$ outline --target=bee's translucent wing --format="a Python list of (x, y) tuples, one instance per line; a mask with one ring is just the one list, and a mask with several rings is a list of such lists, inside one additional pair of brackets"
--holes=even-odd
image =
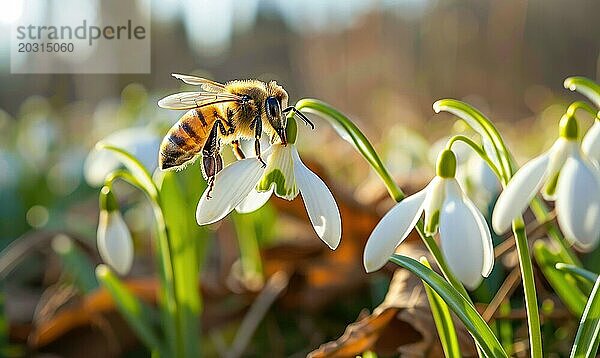
[(234, 94), (228, 93), (197, 92), (181, 92), (165, 97), (158, 102), (158, 105), (163, 108), (180, 110), (197, 108), (214, 104), (220, 103), (241, 101), (242, 97)]
[(184, 82), (191, 85), (196, 85), (200, 86), (203, 90), (208, 92), (219, 93), (225, 91), (225, 86), (217, 82), (210, 80), (189, 75), (179, 74), (173, 73), (172, 76), (183, 81)]

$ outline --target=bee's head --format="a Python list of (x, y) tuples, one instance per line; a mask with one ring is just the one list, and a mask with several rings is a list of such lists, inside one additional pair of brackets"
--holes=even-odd
[(274, 81), (270, 81), (268, 84), (268, 92), (269, 94), (265, 101), (264, 106), (267, 119), (274, 132), (278, 135), (283, 145), (287, 145), (286, 131), (287, 119), (282, 110), (287, 106), (288, 96), (286, 91)]

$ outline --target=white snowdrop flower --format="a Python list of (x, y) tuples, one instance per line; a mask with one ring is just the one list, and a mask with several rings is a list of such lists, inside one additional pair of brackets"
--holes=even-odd
[(597, 245), (600, 234), (600, 172), (581, 150), (578, 141), (578, 130), (577, 123), (574, 117), (565, 114), (560, 123), (560, 136), (548, 151), (525, 164), (513, 177), (499, 197), (492, 216), (493, 229), (500, 234), (506, 232), (510, 227), (512, 221), (522, 215), (537, 192), (541, 190), (546, 200), (556, 200), (557, 220), (567, 239), (573, 243), (578, 249), (589, 251)]
[[(133, 127), (114, 132), (100, 141), (123, 149), (131, 154), (140, 161), (145, 168), (151, 173), (157, 168), (158, 164), (156, 154), (159, 150), (161, 139), (154, 131), (149, 128), (141, 127)], [(88, 184), (95, 187), (101, 186), (108, 174), (116, 169), (121, 165), (116, 155), (110, 151), (104, 150), (92, 149), (85, 160), (84, 167), (84, 176)]]
[(129, 230), (119, 210), (117, 202), (109, 188), (105, 186), (101, 191), (100, 198), (101, 208), (97, 233), (97, 244), (100, 255), (103, 261), (113, 268), (116, 272), (122, 275), (126, 275), (130, 270), (133, 262), (134, 255), (132, 238)]
[(600, 111), (594, 123), (587, 132), (583, 138), (581, 147), (583, 152), (587, 155), (589, 159), (593, 161), (596, 165), (600, 164)]
[(295, 145), (295, 135), (288, 134), (288, 144), (275, 143), (263, 154), (267, 159), (265, 168), (257, 158), (247, 158), (231, 163), (215, 176), (214, 185), (210, 198), (208, 198), (208, 188), (203, 194), (197, 206), (196, 218), (199, 225), (211, 224), (222, 219), (235, 208), (238, 212), (245, 213), (255, 211), (266, 203), (273, 193), (278, 196), (291, 201), (300, 193), (302, 197), (311, 223), (316, 233), (330, 248), (335, 249), (339, 244), (341, 237), (341, 220), (338, 207), (332, 194), (324, 182), (314, 173), (303, 164)]
[(463, 192), (455, 177), (456, 171), (456, 157), (451, 150), (443, 150), (438, 157), (437, 176), (422, 190), (406, 198), (394, 206), (382, 219), (375, 228), (367, 243), (364, 254), (364, 265), (368, 273), (380, 269), (394, 253), (397, 246), (407, 237), (424, 212), (426, 233), (432, 235), (439, 231), (442, 252), (452, 272), (470, 289), (474, 289), (481, 283), (482, 279), (490, 274), (494, 261), (493, 248), (490, 232), (483, 216)]
[(457, 178), (463, 190), (473, 201), (482, 212), (487, 212), (490, 205), (502, 188), (500, 183), (494, 172), (485, 161), (479, 155), (473, 154), (465, 164), (458, 169)]

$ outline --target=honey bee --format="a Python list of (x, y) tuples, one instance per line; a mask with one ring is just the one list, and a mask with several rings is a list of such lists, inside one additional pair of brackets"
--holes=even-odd
[(162, 99), (157, 103), (161, 108), (180, 110), (189, 110), (172, 127), (162, 141), (158, 160), (161, 170), (181, 169), (202, 154), (202, 173), (212, 189), (215, 175), (224, 167), (221, 154), (221, 143), (231, 144), (234, 153), (238, 159), (246, 158), (238, 143), (240, 139), (253, 139), (256, 157), (264, 166), (266, 165), (261, 156), (260, 139), (263, 132), (274, 142), (279, 140), (283, 145), (287, 144), (286, 131), (287, 113), (293, 111), (314, 129), (313, 124), (293, 106), (288, 106), (288, 93), (273, 80), (267, 83), (257, 80), (235, 80), (222, 84), (207, 79), (181, 74), (172, 74), (172, 76), (188, 84), (200, 86), (200, 91), (176, 93)]

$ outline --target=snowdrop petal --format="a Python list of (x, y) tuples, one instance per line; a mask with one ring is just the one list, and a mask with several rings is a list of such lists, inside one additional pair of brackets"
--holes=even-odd
[[(239, 142), (240, 148), (243, 152), (247, 158), (252, 157), (256, 157), (255, 148), (255, 139), (240, 139)], [(266, 152), (270, 148), (270, 144), (269, 137), (263, 132), (259, 141), (261, 150), (261, 155), (264, 159), (268, 156)]]
[(133, 249), (133, 244), (131, 235), (119, 211), (111, 211), (101, 210), (97, 234), (97, 242), (98, 250), (104, 262), (111, 266), (115, 271), (121, 275), (125, 275), (130, 271), (133, 261), (134, 256)]
[(255, 211), (262, 207), (270, 198), (273, 192), (273, 188), (267, 191), (260, 192), (253, 188), (246, 198), (237, 206), (236, 206), (235, 210), (240, 213), (250, 213)]
[(490, 238), (487, 230), (487, 237), (475, 212), (476, 210), (472, 203), (467, 204), (457, 182), (450, 179), (447, 183), (446, 190), (447, 194), (440, 215), (440, 238), (442, 251), (451, 270), (461, 282), (470, 289), (474, 289), (482, 282), (482, 272), (489, 270), (484, 259), (490, 253), (486, 253), (484, 241)]
[(199, 225), (207, 225), (218, 221), (222, 219), (245, 199), (254, 188), (262, 175), (264, 170), (260, 161), (255, 158), (249, 158), (237, 161), (227, 166), (215, 176), (215, 180), (213, 188), (210, 194), (211, 198), (208, 198), (209, 188), (205, 190), (198, 204), (196, 212), (196, 220)]
[(274, 144), (270, 155), (267, 161), (267, 165), (264, 171), (264, 174), (258, 185), (258, 190), (263, 192), (274, 188), (274, 193), (278, 196), (287, 200), (293, 200), (298, 194), (298, 189), (295, 176), (295, 169), (292, 152), (296, 150), (294, 145), (289, 145), (285, 146), (278, 144)]
[(484, 191), (487, 195), (492, 196), (496, 194), (500, 191), (501, 187), (500, 183), (493, 171), (486, 162), (477, 155), (473, 155), (469, 160), (467, 169), (470, 177), (474, 185), (479, 190)]
[(465, 197), (464, 202), (476, 220), (483, 246), (483, 265), (481, 273), (482, 277), (488, 277), (492, 270), (494, 265), (494, 249), (492, 240), (490, 230), (486, 221), (482, 214), (474, 204), (469, 199)]
[(514, 176), (497, 200), (492, 217), (492, 224), (494, 229), (498, 234), (502, 234), (509, 229), (513, 220), (524, 212), (535, 195), (541, 187), (545, 178), (545, 174), (549, 159), (549, 155), (545, 154), (535, 158), (523, 166)]
[(337, 248), (341, 239), (341, 219), (338, 207), (332, 194), (324, 182), (314, 173), (305, 166), (300, 159), (295, 146), (292, 146), (293, 163), (296, 180), (301, 194), (310, 220), (318, 236), (332, 249)]
[(559, 224), (566, 237), (576, 246), (585, 251), (589, 251), (597, 246), (600, 235), (600, 181), (597, 169), (578, 156), (568, 159), (561, 172), (557, 186), (557, 198), (556, 202), (557, 218)]
[(556, 184), (561, 170), (564, 164), (569, 157), (578, 153), (579, 150), (577, 142), (572, 140), (568, 140), (564, 138), (558, 138), (548, 152), (549, 154), (549, 160), (546, 172), (546, 182), (543, 188), (542, 193), (545, 200), (552, 201), (556, 200)]
[(583, 151), (589, 158), (597, 163), (600, 163), (600, 120), (595, 120), (594, 124), (590, 128), (583, 138), (581, 146)]
[(409, 234), (419, 219), (423, 210), (423, 205), (428, 192), (428, 186), (426, 188), (406, 198), (392, 208), (381, 220), (377, 225), (371, 234), (367, 242), (364, 253), (363, 262), (367, 272), (372, 272), (382, 268), (394, 252), (396, 248)]

